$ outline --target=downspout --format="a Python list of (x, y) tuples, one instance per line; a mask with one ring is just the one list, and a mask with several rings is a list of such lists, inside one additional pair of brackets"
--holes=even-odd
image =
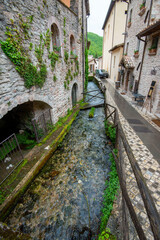
[[(114, 10), (114, 14), (113, 23), (113, 27), (112, 40), (112, 47), (113, 49), (114, 39), (115, 25), (115, 21), (116, 7), (116, 3), (115, 1)], [(112, 54), (111, 52), (111, 56), (110, 69), (110, 78), (112, 74)]]
[(85, 64), (84, 59), (85, 59), (84, 48), (85, 41), (84, 36), (84, 5), (83, 7), (84, 0), (82, 0), (82, 76), (83, 90), (83, 98), (84, 96), (84, 81), (85, 75), (84, 70), (85, 72), (84, 62)]
[[(141, 77), (143, 65), (145, 52), (147, 44), (147, 37), (146, 35), (144, 42), (145, 40), (143, 51), (142, 59), (140, 69), (138, 80), (137, 87), (137, 93), (138, 91), (139, 85)], [(148, 19), (147, 28), (149, 26), (151, 15), (152, 8), (153, 2), (153, 0), (151, 0), (150, 6), (150, 10)]]
[(128, 4), (127, 9), (127, 14), (126, 19), (125, 30), (124, 41), (123, 54), (124, 56), (125, 47), (126, 39), (128, 34), (127, 29), (128, 13), (129, 7), (129, 5), (127, 1), (126, 3)]

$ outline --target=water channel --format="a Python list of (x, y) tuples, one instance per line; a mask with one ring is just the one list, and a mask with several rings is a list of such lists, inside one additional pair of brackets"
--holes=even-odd
[[(82, 111), (78, 115), (69, 132), (60, 146), (47, 163), (41, 172), (31, 185), (27, 192), (10, 215), (6, 221), (8, 225), (21, 231), (30, 234), (32, 238), (36, 240), (40, 239), (51, 240), (83, 240), (96, 239), (99, 229), (102, 204), (105, 185), (105, 181), (108, 175), (110, 163), (109, 160), (109, 154), (111, 150), (105, 134), (104, 123), (104, 112), (103, 108), (96, 108), (94, 118), (90, 119), (88, 116), (90, 110)], [(88, 88), (90, 91), (98, 88), (93, 82), (89, 82)], [(103, 100), (98, 99), (92, 99), (92, 103), (96, 104)]]

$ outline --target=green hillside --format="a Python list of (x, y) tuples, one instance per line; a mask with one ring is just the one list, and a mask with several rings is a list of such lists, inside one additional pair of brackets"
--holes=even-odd
[(93, 55), (94, 57), (98, 57), (102, 56), (102, 51), (103, 41), (103, 37), (100, 36), (94, 33), (88, 32), (88, 41), (92, 42), (91, 43), (89, 51), (89, 55)]

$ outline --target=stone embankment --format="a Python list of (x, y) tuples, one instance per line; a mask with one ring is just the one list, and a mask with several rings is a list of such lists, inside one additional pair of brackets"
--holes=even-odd
[[(108, 91), (111, 80), (103, 82), (106, 87), (106, 101), (117, 108), (119, 116), (119, 119), (128, 142), (131, 148), (135, 158), (138, 164), (145, 179), (147, 185), (150, 191), (157, 209), (160, 213), (160, 193), (158, 189), (160, 189), (160, 167), (157, 161), (153, 157), (153, 156), (141, 140), (125, 118), (120, 111), (118, 106), (115, 102), (113, 97), (110, 91)], [(154, 239), (153, 235), (143, 201), (137, 184), (136, 179), (134, 174), (124, 147), (122, 149), (123, 153), (124, 167), (126, 176), (126, 184), (127, 190), (135, 211), (137, 215), (146, 236), (148, 240)], [(111, 229), (114, 234), (118, 235), (119, 240), (119, 231), (122, 220), (121, 212), (122, 208), (120, 201), (121, 197), (121, 193), (120, 193), (114, 208), (113, 213), (110, 218), (108, 225)], [(128, 212), (129, 220), (129, 229), (130, 239), (139, 239), (131, 219)]]
[[(65, 119), (67, 120), (62, 124), (64, 125), (57, 127), (57, 129), (52, 131), (46, 138), (42, 140), (42, 142), (34, 147), (24, 158), (28, 160), (27, 166), (21, 169), (21, 171), (18, 176), (18, 178), (12, 186), (8, 186), (8, 187), (12, 187), (14, 189), (12, 193), (8, 196), (4, 202), (0, 207), (0, 221), (3, 221), (14, 207), (16, 204), (18, 200), (23, 194), (25, 192), (29, 185), (33, 180), (53, 153), (57, 148), (60, 143), (68, 132), (72, 124), (80, 110), (80, 105), (78, 105), (73, 109), (73, 113)], [(3, 191), (3, 189), (0, 190)], [(4, 186), (5, 188), (5, 183)]]

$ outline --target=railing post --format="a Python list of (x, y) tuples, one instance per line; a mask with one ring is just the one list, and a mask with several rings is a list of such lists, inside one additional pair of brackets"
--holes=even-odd
[(33, 127), (36, 139), (37, 142), (39, 142), (39, 140), (37, 130), (35, 124), (35, 119), (33, 119), (32, 122)]
[(20, 147), (19, 144), (18, 140), (17, 139), (16, 134), (14, 134), (15, 139), (19, 150), (23, 160), (23, 158), (24, 158)]

